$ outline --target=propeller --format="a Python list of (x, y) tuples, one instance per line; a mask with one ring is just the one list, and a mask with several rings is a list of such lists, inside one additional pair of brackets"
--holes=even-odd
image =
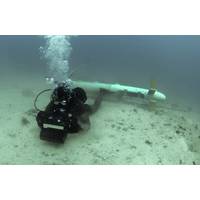
[(157, 90), (157, 81), (155, 80), (151, 80), (150, 83), (150, 88), (147, 95), (148, 95), (149, 105), (148, 103), (149, 110), (153, 111), (154, 109), (155, 111), (156, 106), (156, 102), (153, 98), (154, 95)]

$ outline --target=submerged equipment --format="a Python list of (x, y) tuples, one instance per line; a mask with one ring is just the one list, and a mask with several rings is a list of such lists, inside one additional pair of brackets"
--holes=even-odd
[(158, 91), (153, 87), (149, 88), (151, 89), (146, 89), (135, 87), (117, 84), (112, 84), (95, 82), (77, 81), (72, 81), (72, 83), (74, 86), (75, 87), (80, 87), (85, 89), (86, 91), (95, 92), (100, 91), (98, 90), (102, 89), (106, 90), (112, 93), (120, 92), (126, 94), (127, 96), (138, 97), (145, 99), (149, 99), (161, 101), (166, 100), (166, 96), (162, 93)]

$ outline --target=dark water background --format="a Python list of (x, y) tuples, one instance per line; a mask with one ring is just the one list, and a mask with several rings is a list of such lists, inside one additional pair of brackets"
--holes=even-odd
[[(197, 108), (200, 101), (200, 94), (199, 90), (200, 82), (200, 36), (79, 36), (71, 39), (73, 49), (70, 60), (71, 69), (75, 69), (73, 77), (84, 80), (99, 81), (106, 81), (106, 82), (126, 84), (148, 88), (151, 79), (157, 80), (158, 88), (161, 92), (165, 93), (170, 99), (177, 98), (182, 99), (190, 104), (194, 104)], [(10, 74), (25, 75), (44, 77), (46, 73), (47, 67), (46, 61), (40, 58), (39, 46), (44, 46), (46, 40), (41, 36), (0, 36), (0, 76), (8, 77), (8, 81)]]

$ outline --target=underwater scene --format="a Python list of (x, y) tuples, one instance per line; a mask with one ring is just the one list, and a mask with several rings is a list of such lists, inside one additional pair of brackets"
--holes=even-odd
[(199, 90), (200, 82), (200, 36), (156, 35), (78, 35), (74, 36), (52, 35), (43, 36), (33, 35), (0, 35), (0, 42), (0, 133), (0, 164), (16, 164), (69, 165), (73, 164), (82, 165), (131, 165), (149, 164), (158, 165), (200, 165), (200, 94)]

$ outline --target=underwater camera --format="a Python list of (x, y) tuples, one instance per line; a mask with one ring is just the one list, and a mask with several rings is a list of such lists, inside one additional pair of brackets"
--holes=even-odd
[(36, 117), (37, 123), (41, 130), (40, 133), (40, 139), (52, 142), (59, 143), (64, 143), (66, 138), (69, 133), (76, 133), (82, 129), (79, 122), (79, 117), (84, 113), (85, 105), (87, 98), (85, 91), (81, 88), (78, 87), (73, 89), (65, 82), (57, 84), (56, 88), (53, 90), (49, 104), (46, 107), (44, 111), (39, 110), (36, 105), (37, 98), (43, 93), (52, 89), (45, 90), (39, 93), (36, 98), (34, 104), (36, 109), (39, 111)]

